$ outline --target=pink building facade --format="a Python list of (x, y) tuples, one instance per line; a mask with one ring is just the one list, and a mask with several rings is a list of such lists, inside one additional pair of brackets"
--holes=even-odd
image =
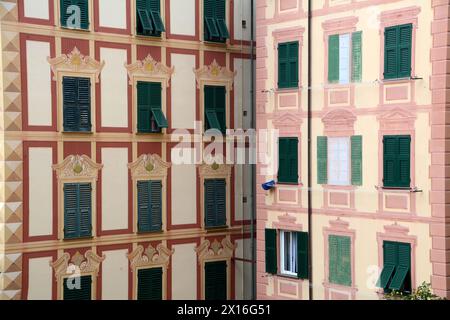
[(447, 120), (448, 86), (448, 19), (450, 4), (448, 0), (417, 1), (411, 0), (312, 0), (311, 21), (308, 21), (308, 0), (262, 0), (257, 2), (257, 36), (256, 96), (257, 129), (278, 130), (275, 135), (258, 144), (267, 148), (259, 153), (273, 160), (257, 166), (257, 184), (275, 180), (276, 186), (268, 191), (257, 188), (257, 297), (261, 299), (381, 299), (384, 292), (395, 290), (410, 292), (425, 282), (431, 283), (434, 294), (450, 298), (450, 231), (447, 194), (449, 185), (446, 176), (449, 161)]

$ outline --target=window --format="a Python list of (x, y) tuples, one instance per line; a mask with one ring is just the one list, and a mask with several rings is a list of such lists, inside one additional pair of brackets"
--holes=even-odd
[(384, 78), (388, 79), (407, 78), (411, 77), (412, 43), (412, 24), (407, 24), (396, 26), (385, 28), (384, 69)]
[(270, 274), (278, 274), (278, 257), (280, 260), (280, 274), (296, 276), (301, 279), (308, 279), (308, 233), (304, 232), (299, 232), (279, 231), (280, 251), (278, 255), (277, 236), (277, 230), (271, 229), (265, 229), (265, 244), (266, 272)]
[(361, 81), (362, 75), (362, 32), (354, 32), (356, 33), (349, 34), (331, 35), (329, 38), (328, 51), (328, 79), (329, 83), (347, 84), (351, 82), (357, 82)]
[(329, 282), (335, 284), (347, 286), (351, 286), (351, 242), (350, 237), (345, 236), (329, 235), (328, 239), (329, 259)]
[(226, 88), (223, 86), (205, 86), (204, 90), (205, 100), (205, 130), (214, 129), (220, 130), (222, 133), (226, 133), (226, 115), (225, 111), (226, 107)]
[(138, 232), (145, 232), (162, 231), (162, 181), (137, 181), (138, 205)]
[(411, 248), (410, 244), (397, 242), (385, 241), (383, 243), (383, 268), (377, 285), (382, 288), (387, 292), (391, 290), (406, 292), (411, 292)]
[(318, 184), (343, 185), (353, 185), (358, 186), (362, 185), (362, 136), (354, 136), (350, 137), (317, 137), (317, 166)]
[(161, 17), (160, 0), (136, 0), (136, 5), (137, 13), (136, 11), (137, 23), (137, 35), (153, 36), (160, 37), (162, 32), (165, 32), (165, 28)]
[(205, 300), (227, 300), (227, 261), (218, 261), (216, 262), (205, 262)]
[(139, 269), (138, 271), (137, 300), (162, 300), (162, 291), (163, 285), (162, 281), (163, 269), (161, 268), (149, 268), (145, 269)]
[(279, 138), (279, 152), (278, 157), (279, 157), (278, 180), (279, 183), (298, 183), (298, 177), (299, 179), (298, 170), (298, 145), (299, 141), (298, 138)]
[(63, 126), (65, 132), (91, 132), (92, 127), (91, 122), (91, 83), (89, 78), (71, 77), (63, 77)]
[(92, 276), (82, 276), (75, 278), (64, 278), (63, 285), (63, 300), (91, 300), (92, 288)]
[(204, 37), (206, 41), (219, 42), (224, 42), (230, 37), (226, 22), (226, 0), (204, 0), (204, 31), (205, 29)]
[(74, 239), (88, 237), (92, 236), (92, 220), (91, 216), (92, 208), (92, 190), (91, 183), (66, 183), (64, 186), (64, 239)]
[(299, 78), (298, 74), (299, 68), (298, 56), (299, 54), (299, 42), (290, 42), (288, 43), (282, 43), (278, 45), (278, 88), (298, 88)]
[(383, 143), (384, 154), (383, 165), (383, 181), (384, 187), (401, 188), (409, 188), (411, 183), (410, 172), (410, 160), (411, 136), (384, 136)]
[(205, 212), (205, 227), (207, 228), (222, 227), (226, 226), (226, 183), (225, 179), (208, 179), (204, 182)]
[(168, 122), (162, 110), (162, 87), (160, 82), (143, 82), (139, 81), (137, 84), (137, 98), (138, 102), (137, 111), (137, 115), (138, 133), (161, 133), (162, 128), (168, 128)]
[[(89, 30), (89, 5), (88, 0), (60, 0), (60, 22), (62, 27), (74, 29), (78, 29)], [(79, 20), (77, 19), (79, 16)]]

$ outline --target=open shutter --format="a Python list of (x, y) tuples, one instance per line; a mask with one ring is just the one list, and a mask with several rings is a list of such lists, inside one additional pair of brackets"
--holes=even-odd
[(163, 272), (162, 268), (150, 268), (146, 269), (138, 269), (138, 289), (137, 300), (162, 300), (162, 278)]
[(162, 87), (160, 82), (156, 82), (154, 83), (149, 83), (149, 89), (148, 93), (149, 95), (149, 100), (151, 111), (151, 121), (155, 123), (152, 126), (152, 132), (159, 132), (163, 128), (167, 128), (168, 124), (167, 120), (162, 111)]
[(90, 237), (92, 234), (92, 229), (91, 214), (92, 198), (91, 196), (92, 192), (92, 188), (90, 183), (79, 184), (79, 201), (80, 233), (80, 237)]
[(384, 263), (382, 272), (378, 281), (377, 286), (386, 289), (391, 280), (397, 265), (397, 260), (398, 248), (397, 243), (393, 242), (385, 241), (383, 243), (383, 259)]
[(151, 114), (150, 97), (149, 93), (151, 89), (150, 87), (150, 83), (146, 82), (137, 82), (137, 89), (138, 111), (138, 132), (147, 133), (151, 132)]
[(219, 30), (217, 26), (215, 14), (215, 7), (216, 5), (215, 0), (204, 0), (204, 5), (205, 37), (206, 40), (213, 40), (213, 38), (219, 38), (220, 34), (219, 35)]
[(281, 88), (288, 88), (289, 86), (289, 82), (288, 75), (289, 69), (288, 65), (289, 61), (288, 56), (289, 52), (288, 49), (288, 45), (287, 43), (283, 43), (278, 45), (278, 87)]
[[(78, 279), (74, 278), (64, 278), (63, 285), (63, 300), (91, 300), (92, 286), (92, 280), (91, 276), (82, 276)], [(76, 281), (80, 281), (80, 288), (72, 288)]]
[(69, 239), (78, 237), (79, 233), (78, 212), (78, 188), (77, 184), (64, 184), (64, 238)]
[(273, 274), (277, 274), (277, 234), (276, 230), (272, 229), (265, 229), (265, 255), (266, 273)]
[(398, 76), (400, 78), (405, 78), (411, 76), (412, 44), (412, 24), (403, 25), (398, 27)]
[(397, 267), (390, 284), (388, 289), (397, 290), (402, 290), (404, 286), (406, 280), (410, 272), (411, 264), (411, 251), (410, 244), (402, 243), (397, 243)]
[(398, 26), (393, 26), (395, 27), (390, 27), (385, 29), (384, 58), (384, 79), (394, 79), (398, 77)]
[(65, 132), (72, 132), (78, 130), (78, 83), (77, 78), (73, 77), (63, 77), (63, 126)]
[(340, 43), (339, 39), (339, 35), (332, 35), (329, 37), (328, 60), (328, 81), (331, 83), (335, 83), (339, 81), (339, 57), (340, 59), (339, 51), (339, 47)]
[(215, 193), (215, 181), (209, 179), (204, 181), (204, 201), (205, 226), (206, 228), (215, 227), (216, 225), (216, 216)]
[(137, 186), (137, 194), (138, 200), (137, 198), (138, 214), (138, 228), (139, 232), (147, 232), (151, 231), (150, 214), (149, 215), (150, 209), (150, 181), (138, 181)]
[(360, 82), (362, 78), (362, 32), (356, 32), (352, 34), (352, 82)]
[(309, 270), (308, 255), (308, 233), (306, 232), (298, 232), (297, 235), (297, 254), (298, 274), (298, 278), (303, 279), (308, 279)]
[(318, 178), (318, 184), (327, 184), (327, 158), (328, 154), (327, 137), (320, 136), (318, 137), (317, 138), (317, 162), (318, 160), (317, 166), (318, 174), (317, 172)]
[(78, 130), (84, 132), (91, 132), (91, 84), (89, 78), (78, 78), (78, 117), (79, 125)]
[(215, 180), (215, 190), (216, 220), (216, 226), (226, 226), (226, 181), (223, 179), (219, 179)]
[(151, 17), (155, 27), (155, 30), (160, 33), (163, 32), (165, 32), (165, 29), (163, 21), (159, 11), (151, 11)]
[(150, 219), (151, 221), (151, 231), (158, 231), (162, 230), (162, 181), (150, 181), (151, 201)]
[(138, 20), (140, 24), (140, 28), (142, 28), (142, 32), (138, 32), (139, 34), (143, 33), (144, 34), (150, 34), (153, 32), (153, 28), (150, 17), (150, 13), (147, 10), (143, 9), (137, 9), (138, 13)]
[(398, 149), (398, 186), (401, 187), (406, 187), (404, 188), (410, 187), (411, 180), (410, 175), (410, 162), (411, 154), (410, 156), (411, 140), (411, 136), (400, 136), (398, 139), (399, 148)]
[(205, 111), (205, 115), (206, 129), (217, 129), (224, 133), (226, 130), (226, 116), (225, 112), (226, 106), (226, 92), (225, 87), (221, 86), (205, 86), (204, 91)]
[(227, 300), (227, 261), (219, 261), (217, 262), (209, 262), (205, 263), (205, 300)]
[(214, 17), (218, 28), (221, 40), (224, 40), (229, 38), (229, 34), (228, 29), (226, 23), (226, 1), (224, 0), (216, 0), (215, 3), (215, 17)]
[(352, 136), (351, 139), (351, 175), (352, 185), (359, 186), (363, 185), (362, 184), (362, 136)]

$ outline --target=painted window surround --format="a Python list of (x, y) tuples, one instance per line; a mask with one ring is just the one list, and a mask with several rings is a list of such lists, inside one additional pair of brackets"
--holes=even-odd
[(212, 63), (208, 66), (204, 66), (194, 71), (196, 77), (197, 87), (200, 91), (200, 111), (201, 119), (205, 119), (205, 107), (204, 102), (205, 96), (204, 92), (205, 86), (211, 85), (212, 86), (224, 86), (226, 90), (226, 103), (225, 112), (226, 128), (231, 128), (231, 92), (233, 88), (234, 79), (238, 72), (229, 70), (229, 68), (220, 66), (214, 58)]
[(280, 22), (288, 20), (300, 19), (305, 17), (306, 13), (304, 11), (303, 4), (303, 0), (276, 0), (275, 5), (274, 22)]
[(162, 183), (162, 211), (161, 209), (162, 217), (162, 232), (167, 231), (167, 180), (168, 170), (172, 164), (166, 162), (157, 154), (149, 155), (151, 154), (142, 154), (137, 160), (130, 164), (128, 166), (131, 171), (131, 175), (133, 184), (133, 234), (138, 232), (137, 224), (138, 220), (137, 185), (138, 181), (160, 180)]
[(205, 197), (204, 192), (205, 192), (204, 183), (206, 179), (225, 179), (226, 183), (226, 228), (229, 228), (231, 224), (231, 175), (232, 167), (231, 165), (223, 164), (219, 165), (215, 164), (211, 165), (206, 164), (198, 165), (198, 169), (200, 181), (200, 188), (198, 191), (200, 194), (200, 203), (201, 219), (200, 223), (202, 229), (205, 229), (205, 209), (204, 202)]
[(150, 243), (145, 250), (143, 245), (138, 245), (134, 251), (127, 255), (130, 262), (130, 267), (133, 274), (132, 295), (132, 300), (137, 300), (138, 290), (138, 270), (142, 269), (157, 268), (162, 268), (163, 272), (162, 280), (163, 284), (162, 289), (163, 290), (162, 294), (163, 300), (167, 300), (167, 294), (168, 272), (167, 272), (171, 258), (174, 252), (174, 249), (169, 249), (161, 243), (155, 249)]
[(57, 300), (63, 300), (63, 292), (64, 278), (73, 277), (74, 273), (76, 273), (80, 276), (91, 276), (92, 281), (91, 296), (92, 300), (96, 300), (97, 296), (98, 277), (100, 265), (105, 259), (105, 255), (100, 256), (88, 249), (83, 255), (78, 251), (71, 256), (67, 251), (63, 254), (55, 261), (49, 264), (53, 269), (57, 284)]
[[(157, 82), (161, 83), (162, 91), (162, 99), (161, 103), (162, 111), (167, 119), (167, 91), (170, 85), (171, 77), (175, 70), (175, 66), (170, 68), (163, 64), (153, 59), (153, 57), (149, 54), (145, 59), (125, 66), (128, 72), (129, 79), (130, 79), (129, 83), (132, 87), (132, 128), (133, 132), (138, 133), (137, 125), (138, 121), (138, 113), (137, 84), (139, 81), (150, 82)], [(167, 131), (167, 129), (162, 129), (161, 134)]]
[[(377, 232), (378, 254), (378, 264), (380, 272), (383, 268), (384, 263), (383, 258), (383, 242), (386, 241), (400, 242), (410, 244), (411, 250), (411, 289), (413, 290), (417, 288), (416, 277), (416, 250), (418, 241), (417, 236), (409, 235), (409, 228), (394, 223), (393, 225), (384, 225), (384, 232)], [(379, 296), (383, 296), (384, 292), (383, 288), (377, 288), (376, 292)]]
[(232, 265), (233, 265), (231, 260), (238, 245), (232, 243), (228, 237), (225, 237), (219, 242), (216, 238), (211, 244), (210, 240), (205, 239), (195, 250), (198, 256), (198, 262), (200, 266), (200, 283), (201, 293), (200, 300), (205, 300), (205, 263), (209, 262), (226, 261), (227, 265), (227, 300), (231, 300), (231, 291), (232, 283), (231, 285)]
[(324, 36), (324, 79), (324, 103), (325, 109), (330, 108), (330, 103), (329, 99), (330, 93), (336, 90), (343, 91), (347, 91), (349, 96), (348, 106), (355, 108), (355, 84), (350, 81), (348, 84), (328, 83), (328, 67), (329, 41), (329, 36), (336, 35), (351, 34), (357, 31), (356, 27), (359, 21), (359, 18), (355, 16), (350, 16), (350, 17), (328, 20), (322, 23), (322, 27), (324, 31), (323, 38)]
[[(324, 276), (325, 300), (333, 300), (333, 293), (340, 295), (347, 295), (349, 300), (355, 300), (357, 291), (355, 275), (355, 243), (356, 231), (349, 228), (349, 223), (338, 218), (337, 220), (329, 220), (329, 227), (323, 227), (324, 245), (324, 257), (325, 263)], [(351, 281), (352, 285), (349, 287), (329, 282), (329, 246), (328, 239), (330, 235), (345, 236), (350, 238), (351, 266)]]
[(290, 276), (280, 273), (281, 268), (280, 243), (279, 229), (280, 230), (291, 232), (303, 232), (304, 228), (302, 224), (298, 222), (296, 217), (287, 213), (282, 216), (281, 214), (271, 223), (266, 224), (266, 228), (277, 230), (277, 264), (278, 275), (266, 275), (270, 278), (272, 278), (274, 289), (274, 296), (269, 298), (276, 298), (284, 299), (288, 298), (300, 300), (302, 299), (303, 286), (308, 284), (310, 280), (304, 279), (300, 279), (296, 276)]
[[(324, 126), (324, 135), (328, 137), (350, 137), (355, 135), (355, 131), (354, 127), (357, 119), (356, 115), (351, 110), (345, 109), (334, 109), (325, 114), (325, 115), (322, 119)], [(324, 189), (323, 200), (324, 209), (330, 210), (337, 209), (355, 210), (355, 192), (358, 187), (351, 185), (346, 186), (322, 185)], [(330, 197), (333, 192), (339, 192), (347, 194), (348, 206), (344, 206), (344, 207), (333, 205)]]
[(94, 5), (93, 3), (94, 8), (93, 13), (94, 11), (94, 21), (93, 21), (94, 31), (99, 32), (119, 34), (130, 35), (131, 33), (131, 27), (134, 23), (135, 16), (132, 12), (131, 7), (135, 7), (135, 1), (130, 0), (126, 0), (126, 28), (124, 29), (115, 28), (109, 27), (105, 27), (100, 25), (100, 11), (99, 0), (94, 0)]
[(85, 155), (71, 155), (66, 157), (62, 163), (53, 166), (53, 168), (56, 172), (58, 183), (58, 239), (64, 240), (64, 193), (63, 189), (65, 183), (90, 183), (92, 187), (91, 204), (92, 212), (91, 210), (92, 238), (96, 237), (97, 229), (96, 223), (97, 219), (96, 201), (98, 173), (104, 166), (96, 163), (87, 156)]
[[(71, 53), (67, 54), (63, 54), (54, 58), (48, 58), (48, 61), (51, 67), (54, 77), (51, 79), (56, 82), (57, 88), (57, 125), (58, 131), (64, 133), (63, 120), (63, 77), (80, 77), (89, 78), (91, 83), (91, 122), (92, 128), (90, 132), (86, 132), (85, 134), (90, 134), (96, 131), (96, 106), (96, 93), (96, 85), (99, 81), (100, 74), (105, 64), (105, 61), (100, 62), (88, 56), (81, 54), (78, 48), (74, 47)], [(80, 134), (80, 132), (76, 132), (76, 134)]]
[(389, 110), (379, 115), (378, 119), (380, 126), (378, 139), (379, 143), (378, 150), (378, 201), (379, 205), (378, 209), (378, 213), (385, 214), (394, 214), (398, 212), (385, 208), (386, 197), (395, 197), (402, 196), (407, 197), (408, 205), (407, 212), (403, 211), (402, 212), (413, 216), (417, 215), (416, 208), (416, 193), (413, 193), (409, 190), (399, 190), (386, 188), (382, 188), (383, 184), (383, 137), (387, 135), (407, 135), (411, 136), (411, 153), (410, 166), (411, 170), (410, 174), (411, 180), (411, 188), (416, 187), (415, 170), (415, 139), (416, 131), (415, 126), (416, 116), (409, 111), (401, 107), (397, 107)]

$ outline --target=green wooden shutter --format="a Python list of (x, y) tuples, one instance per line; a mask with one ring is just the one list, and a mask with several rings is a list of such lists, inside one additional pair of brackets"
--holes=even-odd
[(395, 187), (397, 184), (397, 176), (395, 171), (397, 166), (397, 158), (398, 144), (398, 140), (396, 136), (385, 136), (383, 139), (383, 183), (385, 187)]
[(141, 35), (146, 35), (151, 34), (154, 30), (151, 21), (150, 14), (147, 10), (143, 9), (137, 9), (138, 24), (139, 24), (137, 33)]
[(151, 203), (150, 217), (151, 223), (151, 231), (158, 231), (162, 230), (162, 181), (150, 181)]
[(411, 266), (411, 251), (410, 244), (404, 243), (396, 243), (397, 247), (397, 263), (396, 270), (394, 274), (391, 282), (388, 289), (397, 290), (403, 290), (405, 282), (410, 272)]
[(160, 12), (160, 0), (147, 0), (147, 9), (150, 11)]
[(215, 87), (215, 108), (217, 116), (220, 126), (220, 128), (217, 128), (223, 133), (227, 132), (226, 131), (226, 88), (223, 86), (219, 86)]
[(412, 29), (413, 27), (411, 23), (406, 25), (402, 25), (398, 27), (398, 37), (399, 35), (398, 44), (398, 77), (400, 78), (411, 77), (412, 43)]
[(215, 181), (211, 179), (206, 179), (204, 182), (204, 201), (205, 227), (208, 228), (215, 227), (216, 225), (216, 219), (217, 213), (216, 215), (215, 194)]
[(384, 79), (394, 79), (398, 77), (398, 25), (393, 27), (385, 28), (384, 58)]
[(383, 269), (380, 276), (377, 286), (386, 289), (388, 286), (394, 273), (397, 263), (398, 247), (396, 243), (388, 241), (383, 241)]
[(78, 279), (72, 278), (64, 278), (63, 285), (63, 300), (91, 300), (92, 288), (92, 280), (91, 276), (81, 276), (79, 279), (80, 284), (80, 288), (73, 288), (68, 286), (74, 286)]
[(137, 181), (137, 191), (138, 223), (138, 232), (147, 232), (151, 231), (151, 226), (149, 210), (150, 212), (150, 191), (149, 189), (150, 185), (149, 181)]
[(161, 83), (157, 82), (153, 83), (149, 83), (149, 100), (151, 112), (151, 120), (150, 118), (151, 126), (151, 132), (160, 133), (162, 128), (168, 128), (168, 122), (162, 110), (162, 88)]
[(406, 187), (404, 188), (410, 187), (411, 181), (410, 175), (410, 171), (411, 147), (411, 136), (400, 136), (398, 139), (399, 143), (398, 160), (398, 182), (399, 180), (398, 186), (401, 187)]
[(299, 141), (298, 138), (279, 138), (279, 161), (278, 178), (278, 182), (285, 183), (298, 183), (298, 145)]
[(204, 91), (205, 118), (205, 130), (212, 129), (217, 129), (224, 133), (226, 132), (226, 90), (224, 86), (205, 86)]
[(138, 287), (137, 300), (162, 300), (162, 294), (163, 282), (162, 284), (163, 268), (150, 268), (146, 269), (138, 269)]
[(92, 234), (92, 220), (91, 216), (92, 208), (91, 210), (92, 204), (92, 188), (90, 183), (83, 183), (78, 185), (79, 191), (79, 217), (80, 221), (79, 226), (80, 232), (79, 237), (90, 237)]
[(64, 131), (69, 132), (91, 132), (91, 101), (90, 90), (91, 86), (89, 78), (67, 77), (63, 77), (63, 123)]
[(216, 179), (215, 182), (215, 190), (216, 222), (216, 226), (226, 226), (226, 183), (225, 179)]
[(329, 242), (329, 279), (330, 283), (332, 283), (347, 286), (351, 286), (351, 242), (350, 237), (342, 236), (330, 235), (328, 240)]
[(88, 0), (78, 0), (77, 3), (81, 10), (81, 29), (85, 29), (85, 30), (89, 29), (89, 7)]
[(227, 261), (218, 261), (216, 262), (209, 262), (205, 263), (205, 300), (227, 300)]
[(329, 277), (328, 282), (338, 284), (338, 264), (339, 250), (339, 246), (338, 237), (334, 235), (330, 235), (328, 238), (328, 244), (329, 266)]
[(318, 137), (317, 138), (317, 166), (318, 184), (327, 184), (327, 160), (328, 150), (327, 141), (327, 137), (320, 136)]
[(277, 274), (277, 231), (273, 229), (265, 229), (265, 257), (266, 273), (273, 274)]
[(152, 112), (151, 114), (150, 93), (151, 88), (150, 83), (146, 82), (140, 82), (140, 80), (137, 84), (138, 116), (138, 132), (143, 133), (147, 133), (151, 132), (151, 120)]
[(362, 136), (352, 136), (351, 139), (351, 173), (352, 185), (361, 186), (362, 184)]
[(289, 86), (289, 79), (288, 75), (289, 69), (288, 63), (289, 64), (288, 54), (289, 54), (288, 48), (288, 44), (287, 43), (283, 43), (278, 45), (278, 87), (281, 88), (288, 88)]
[(362, 32), (356, 32), (352, 34), (352, 82), (360, 82), (362, 78)]
[(220, 36), (220, 32), (217, 25), (216, 16), (216, 1), (214, 0), (204, 0), (204, 12), (205, 40), (210, 41), (214, 41), (214, 40), (219, 38)]
[(79, 131), (86, 132), (90, 132), (91, 130), (91, 84), (89, 78), (78, 78), (78, 111)]
[(298, 170), (298, 146), (299, 142), (298, 138), (292, 138), (290, 139), (289, 139), (288, 160), (288, 164), (290, 181), (293, 183), (298, 183), (298, 177), (299, 179)]
[(383, 182), (385, 187), (393, 187), (406, 188), (410, 187), (410, 148), (411, 140), (410, 136), (385, 136), (383, 140), (383, 146), (384, 150), (383, 157), (383, 174), (384, 172)]
[(334, 83), (339, 82), (339, 68), (340, 64), (339, 59), (339, 35), (332, 35), (329, 37), (328, 60), (328, 80), (330, 83)]
[(79, 212), (78, 203), (78, 188), (77, 184), (64, 184), (64, 238), (69, 239), (78, 237), (79, 233), (79, 227), (78, 210)]
[(297, 42), (290, 42), (288, 51), (289, 57), (289, 80), (288, 78), (289, 86), (290, 88), (294, 88), (298, 87), (299, 77), (298, 73), (299, 67), (298, 55), (299, 49), (299, 43)]
[(61, 0), (60, 3), (60, 18), (61, 26), (66, 27), (67, 27), (67, 22), (69, 18), (72, 14), (67, 14), (67, 10), (71, 5), (75, 5), (79, 7), (80, 9), (80, 28), (85, 30), (89, 29), (89, 9), (88, 0)]
[(298, 275), (297, 273), (298, 278), (303, 279), (308, 279), (309, 272), (308, 253), (309, 248), (308, 245), (308, 233), (306, 232), (298, 232), (297, 235), (297, 255)]

